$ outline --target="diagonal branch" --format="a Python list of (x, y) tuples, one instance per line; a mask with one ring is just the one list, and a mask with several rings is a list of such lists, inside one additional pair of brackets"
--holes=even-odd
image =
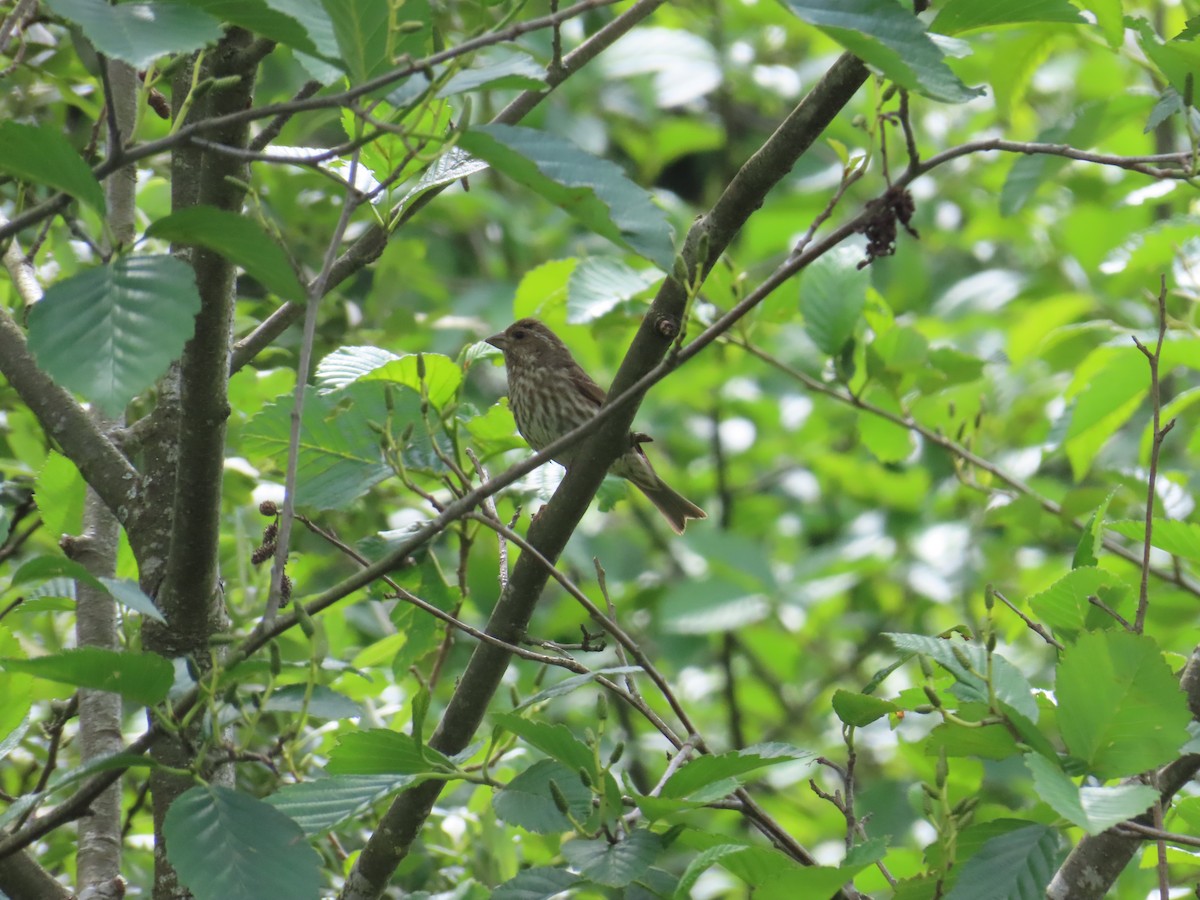
[(39, 367), (29, 349), (24, 333), (6, 310), (0, 310), (0, 372), (34, 414), (47, 433), (79, 469), (83, 476), (123, 524), (133, 525), (134, 514), (139, 508), (141, 480), (133, 466), (67, 390), (57, 384)]
[[(581, 445), (562, 484), (529, 529), (528, 541), (547, 561), (556, 561), (589, 505), (610, 464), (627, 444), (629, 428), (645, 388), (636, 383), (655, 374), (655, 368), (679, 329), (665, 333), (659, 323), (681, 321), (687, 299), (686, 288), (669, 278), (659, 293), (614, 382), (608, 409), (613, 411), (594, 436)], [(868, 72), (856, 58), (846, 55), (840, 58), (816, 87), (738, 173), (710, 213), (700, 219), (688, 234), (682, 255), (690, 279), (700, 282), (743, 224), (865, 81)], [(401, 794), (388, 810), (362, 852), (340, 895), (345, 900), (380, 897), (397, 865), (404, 858), (442, 789), (440, 784), (429, 782)], [(476, 731), (508, 665), (509, 655), (492, 645), (477, 645), (429, 745), (452, 754), (466, 746)], [(487, 630), (506, 641), (520, 640), (548, 579), (547, 569), (530, 554), (523, 554), (494, 610)]]

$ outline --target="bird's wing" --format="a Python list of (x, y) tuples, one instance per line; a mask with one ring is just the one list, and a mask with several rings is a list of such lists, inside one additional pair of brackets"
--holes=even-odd
[(577, 364), (572, 367), (569, 377), (571, 381), (586, 398), (594, 403), (597, 408), (602, 405), (606, 397), (606, 392)]

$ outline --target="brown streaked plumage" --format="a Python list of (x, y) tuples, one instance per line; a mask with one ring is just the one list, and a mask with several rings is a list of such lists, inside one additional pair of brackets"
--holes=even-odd
[[(507, 371), (510, 407), (520, 433), (535, 450), (540, 450), (556, 439), (594, 416), (604, 401), (607, 393), (577, 364), (566, 345), (546, 326), (534, 318), (523, 318), (485, 341), (503, 351)], [(643, 434), (630, 434), (630, 448), (611, 465), (610, 474), (627, 479), (646, 495), (667, 520), (676, 533), (682, 533), (687, 519), (706, 519), (704, 511), (668, 486), (655, 472), (640, 444), (651, 440)], [(570, 448), (554, 459), (569, 469), (576, 449)]]

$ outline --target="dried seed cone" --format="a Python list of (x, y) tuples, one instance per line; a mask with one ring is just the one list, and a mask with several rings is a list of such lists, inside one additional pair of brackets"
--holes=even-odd
[[(591, 379), (577, 363), (564, 343), (547, 327), (537, 319), (525, 318), (516, 322), (503, 332), (489, 337), (486, 341), (503, 352), (507, 371), (510, 407), (520, 433), (535, 450), (540, 450), (559, 437), (593, 417), (605, 399), (605, 391)], [(630, 434), (630, 448), (612, 464), (610, 473), (628, 480), (644, 493), (666, 519), (676, 533), (682, 533), (687, 520), (707, 518), (705, 512), (667, 485), (655, 472), (639, 443), (647, 438)], [(572, 447), (554, 460), (569, 468), (575, 452)]]

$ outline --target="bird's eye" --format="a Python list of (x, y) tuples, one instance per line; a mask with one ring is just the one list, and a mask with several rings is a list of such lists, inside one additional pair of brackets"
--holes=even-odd
[(526, 335), (526, 331), (517, 329), (519, 330), (514, 331), (512, 337), (517, 340), (523, 339)]

